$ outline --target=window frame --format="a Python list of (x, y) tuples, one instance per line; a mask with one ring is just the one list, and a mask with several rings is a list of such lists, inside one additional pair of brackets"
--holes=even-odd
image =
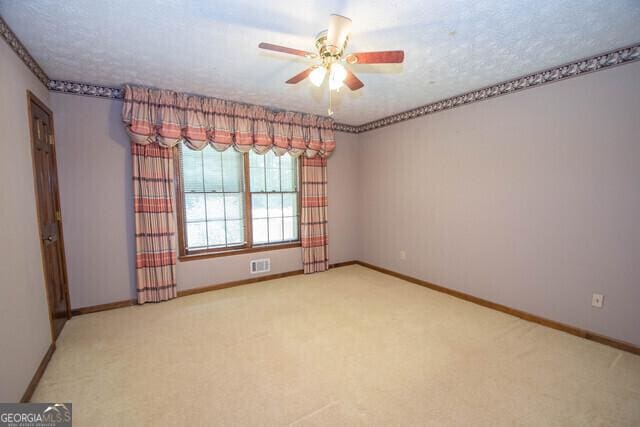
[[(249, 153), (242, 153), (244, 186), (243, 190), (244, 210), (244, 222), (245, 240), (244, 244), (230, 247), (196, 249), (191, 251), (186, 247), (185, 194), (183, 190), (180, 146), (176, 145), (173, 149), (175, 198), (176, 202), (178, 237), (178, 260), (185, 261), (235, 255), (249, 253), (282, 249), (301, 247), (300, 227), (301, 213), (301, 183), (302, 163), (298, 157), (297, 164), (297, 215), (298, 239), (294, 241), (289, 241), (278, 243), (253, 244), (253, 222), (251, 200), (251, 186), (249, 166)], [(283, 193), (281, 192), (266, 192), (270, 193)]]

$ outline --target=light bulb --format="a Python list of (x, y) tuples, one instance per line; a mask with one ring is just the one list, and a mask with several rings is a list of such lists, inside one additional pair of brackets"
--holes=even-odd
[(345, 68), (342, 64), (338, 63), (333, 63), (331, 66), (329, 82), (330, 84), (330, 90), (336, 90), (342, 87), (343, 82), (347, 76), (347, 72)]
[(317, 86), (317, 87), (321, 86), (324, 80), (326, 72), (326, 68), (323, 66), (318, 66), (309, 74), (309, 78), (313, 85)]

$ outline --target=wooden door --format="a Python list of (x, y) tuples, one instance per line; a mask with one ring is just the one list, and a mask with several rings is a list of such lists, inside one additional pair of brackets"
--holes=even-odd
[(56, 162), (53, 122), (53, 116), (50, 110), (29, 91), (28, 96), (35, 188), (42, 256), (53, 341), (57, 338), (66, 322), (70, 317), (70, 306), (64, 248)]

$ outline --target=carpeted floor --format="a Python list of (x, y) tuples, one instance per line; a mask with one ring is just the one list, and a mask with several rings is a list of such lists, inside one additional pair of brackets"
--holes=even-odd
[(349, 266), (310, 276), (297, 276), (181, 298), (165, 303), (126, 308), (76, 317), (66, 324), (53, 357), (32, 401), (73, 402), (74, 425), (175, 425), (603, 425), (640, 425), (640, 357), (487, 309), (359, 266)]

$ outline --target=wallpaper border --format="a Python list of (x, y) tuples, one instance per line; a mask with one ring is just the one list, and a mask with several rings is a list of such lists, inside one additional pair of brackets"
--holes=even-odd
[(9, 46), (18, 56), (37, 78), (38, 78), (46, 87), (49, 81), (49, 77), (31, 55), (29, 52), (1, 16), (0, 17), (0, 34), (1, 36)]
[[(549, 68), (441, 100), (359, 125), (352, 125), (336, 122), (333, 130), (357, 134), (380, 128), (460, 106), (493, 98), (499, 96), (517, 92), (522, 90), (606, 69), (640, 59), (640, 42), (634, 44), (557, 66)], [(0, 35), (34, 74), (50, 91), (111, 99), (121, 99), (123, 95), (121, 88), (108, 87), (95, 84), (61, 80), (50, 79), (6, 23), (0, 15)]]
[(122, 88), (116, 88), (86, 83), (52, 79), (48, 81), (47, 86), (50, 91), (97, 97), (113, 99), (123, 99), (123, 92)]
[[(556, 82), (623, 64), (633, 62), (640, 59), (640, 42), (633, 45), (617, 49), (540, 71), (454, 96), (360, 125), (352, 125), (336, 122), (333, 130), (350, 133), (361, 133), (442, 111), (516, 92), (545, 84)], [(48, 84), (49, 90), (76, 94), (118, 99), (122, 97), (122, 89), (69, 81), (51, 80)]]
[(365, 132), (452, 108), (520, 91), (526, 89), (609, 68), (614, 66), (632, 62), (640, 59), (640, 41), (638, 43), (553, 67), (471, 91), (425, 105), (357, 126), (357, 133)]

